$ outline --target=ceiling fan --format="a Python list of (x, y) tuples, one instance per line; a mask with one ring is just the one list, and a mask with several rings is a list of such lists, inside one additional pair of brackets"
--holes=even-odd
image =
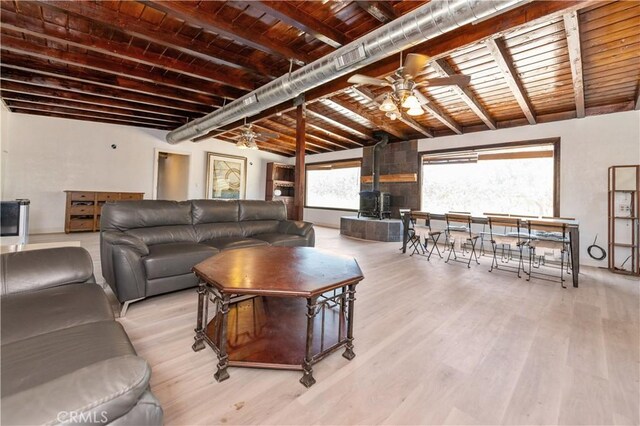
[(241, 135), (231, 138), (237, 140), (236, 147), (240, 149), (251, 149), (255, 150), (259, 149), (256, 142), (259, 140), (264, 140), (268, 139), (277, 138), (278, 136), (277, 134), (268, 132), (254, 132), (252, 124), (247, 124), (245, 119), (245, 123), (241, 129)]
[(425, 55), (411, 53), (406, 56), (406, 60), (403, 66), (401, 52), (400, 59), (400, 66), (388, 80), (375, 78), (359, 74), (354, 75), (348, 79), (349, 83), (370, 85), (382, 87), (391, 87), (392, 91), (379, 96), (376, 100), (380, 105), (379, 109), (385, 112), (387, 117), (393, 120), (397, 119), (401, 114), (398, 106), (405, 108), (408, 115), (413, 116), (424, 114), (422, 106), (428, 102), (427, 98), (415, 89), (420, 87), (457, 85), (463, 87), (469, 84), (471, 79), (469, 76), (460, 74), (447, 77), (426, 79), (417, 83), (415, 79), (431, 58)]

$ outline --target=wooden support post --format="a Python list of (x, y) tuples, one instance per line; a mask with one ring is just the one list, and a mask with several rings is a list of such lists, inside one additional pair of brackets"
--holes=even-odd
[(294, 100), (296, 107), (296, 151), (295, 174), (295, 198), (294, 203), (296, 220), (303, 220), (305, 200), (305, 159), (306, 139), (305, 135), (306, 131), (306, 107), (304, 101), (304, 94)]

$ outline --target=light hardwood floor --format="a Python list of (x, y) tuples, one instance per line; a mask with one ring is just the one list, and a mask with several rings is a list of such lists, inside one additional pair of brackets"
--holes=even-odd
[[(355, 318), (355, 359), (349, 362), (337, 352), (313, 367), (317, 384), (306, 390), (299, 382), (300, 372), (229, 368), (231, 379), (219, 384), (214, 379), (216, 357), (209, 348), (195, 354), (191, 349), (196, 314), (196, 294), (194, 289), (152, 298), (132, 305), (126, 317), (121, 320), (139, 354), (148, 360), (153, 369), (152, 388), (164, 407), (166, 424), (388, 424), (639, 424), (640, 378), (640, 304), (639, 281), (595, 268), (583, 267), (578, 290), (539, 280), (526, 281), (504, 272), (489, 273), (489, 257), (481, 257), (481, 264), (469, 270), (464, 265), (400, 254), (397, 243), (368, 242), (341, 237), (337, 230), (317, 227), (317, 247), (356, 257), (366, 277), (358, 287)], [(100, 278), (98, 234), (32, 236), (32, 242), (78, 239), (91, 252)]]

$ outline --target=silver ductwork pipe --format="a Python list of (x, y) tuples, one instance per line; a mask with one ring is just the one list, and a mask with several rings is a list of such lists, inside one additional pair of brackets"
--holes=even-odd
[(415, 45), (451, 31), (462, 26), (503, 12), (529, 0), (434, 0), (378, 29), (293, 72), (282, 76), (235, 100), (224, 107), (186, 124), (168, 133), (166, 139), (171, 145), (201, 136), (214, 129), (218, 128), (242, 118), (251, 116), (346, 74)]

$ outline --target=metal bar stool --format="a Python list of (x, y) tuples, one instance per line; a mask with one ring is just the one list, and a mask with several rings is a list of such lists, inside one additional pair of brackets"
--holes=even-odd
[[(430, 260), (434, 250), (436, 250), (439, 257), (443, 258), (437, 245), (440, 237), (443, 231), (433, 231), (431, 225), (431, 215), (428, 213), (426, 213), (424, 219), (425, 221), (425, 225), (420, 225), (418, 221), (415, 225), (415, 232), (418, 237), (418, 241), (421, 241), (421, 238), (424, 237), (424, 243), (420, 245), (422, 245), (422, 254), (428, 251), (427, 260)], [(419, 250), (415, 249), (411, 255), (415, 254)], [(429, 249), (429, 241), (431, 241), (431, 249)]]
[[(570, 254), (570, 239), (565, 223), (554, 222), (541, 220), (534, 220), (532, 219), (527, 221), (527, 225), (529, 234), (529, 268), (527, 282), (534, 276), (533, 267), (538, 269), (543, 265), (540, 261), (536, 267), (535, 263), (536, 251), (539, 249), (561, 250), (560, 263), (560, 282), (563, 288), (566, 288), (564, 276), (564, 260), (568, 249)], [(548, 273), (536, 272), (535, 276), (550, 281), (556, 276)]]
[[(523, 251), (523, 247), (528, 240), (522, 237), (520, 230), (521, 222), (519, 218), (515, 218), (502, 216), (488, 216), (489, 227), (493, 252), (492, 263), (489, 272), (495, 270), (506, 270), (517, 273), (518, 278), (521, 278), (520, 271), (524, 270)], [(504, 265), (500, 266), (497, 258), (498, 246), (502, 246), (502, 263), (508, 263), (511, 251), (511, 246), (516, 246), (519, 252), (518, 265), (516, 269), (512, 266)], [(509, 246), (509, 253), (505, 259), (505, 246)], [(498, 232), (498, 227), (504, 227), (502, 233)], [(517, 232), (509, 231), (506, 228), (515, 229)]]
[[(478, 265), (479, 263), (476, 251), (476, 245), (480, 235), (473, 234), (471, 227), (471, 216), (467, 214), (447, 213), (445, 217), (447, 225), (446, 231), (447, 243), (449, 247), (449, 254), (445, 263), (448, 263), (451, 259), (453, 253), (454, 260), (463, 263), (467, 263), (468, 268), (470, 268), (471, 260), (474, 259)], [(461, 261), (457, 259), (457, 255), (455, 248), (457, 242), (459, 242), (461, 250), (463, 250), (462, 254), (465, 254), (463, 249), (465, 242), (471, 246), (468, 262)]]

